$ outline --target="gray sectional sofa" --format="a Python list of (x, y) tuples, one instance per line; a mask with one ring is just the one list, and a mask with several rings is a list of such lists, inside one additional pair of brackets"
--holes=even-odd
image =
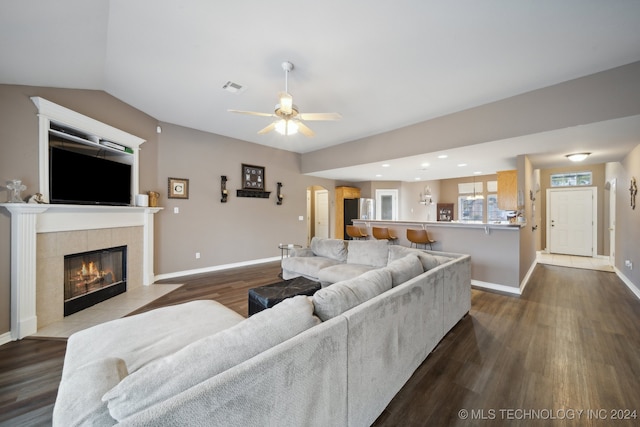
[[(61, 382), (54, 410), (54, 426), (95, 425), (152, 426), (302, 426), (367, 426), (374, 422), (395, 395), (445, 335), (470, 309), (470, 256), (417, 250), (372, 242), (368, 259), (365, 244), (344, 243), (344, 261), (332, 265), (343, 265), (342, 272), (350, 277), (324, 287), (312, 297), (298, 295), (246, 319), (215, 301), (198, 301), (159, 309), (105, 323), (77, 333), (69, 338)], [(347, 265), (365, 266), (377, 249), (386, 254), (385, 265), (366, 269), (356, 275)], [(327, 246), (337, 248), (337, 243), (317, 241), (312, 247)], [(300, 264), (308, 275), (312, 270), (309, 265)], [(309, 261), (319, 266), (323, 260)], [(317, 254), (305, 258), (322, 258)]]

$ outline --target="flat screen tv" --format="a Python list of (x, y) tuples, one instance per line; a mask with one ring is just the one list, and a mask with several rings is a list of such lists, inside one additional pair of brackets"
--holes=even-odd
[(50, 147), (49, 156), (49, 180), (50, 202), (60, 204), (81, 204), (127, 206), (131, 204), (131, 165), (71, 151), (56, 147)]

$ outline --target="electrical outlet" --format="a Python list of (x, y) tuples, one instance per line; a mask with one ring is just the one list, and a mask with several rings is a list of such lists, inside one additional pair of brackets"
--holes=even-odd
[(195, 254), (195, 258), (198, 259), (200, 259), (201, 255), (200, 252), (196, 252)]
[(633, 269), (633, 263), (629, 260), (625, 260), (625, 266), (631, 270)]
[(174, 214), (179, 214), (179, 207), (174, 207)]
[(299, 221), (303, 221), (304, 220), (304, 216), (300, 215), (298, 218)]

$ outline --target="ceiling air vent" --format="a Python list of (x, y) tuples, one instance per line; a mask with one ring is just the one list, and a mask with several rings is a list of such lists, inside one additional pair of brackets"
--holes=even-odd
[(242, 92), (245, 88), (242, 86), (238, 84), (231, 81), (229, 81), (224, 84), (222, 88), (228, 92), (236, 94)]

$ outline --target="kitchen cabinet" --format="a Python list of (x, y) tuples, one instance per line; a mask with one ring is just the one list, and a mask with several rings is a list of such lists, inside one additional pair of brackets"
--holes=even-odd
[(518, 209), (518, 193), (517, 170), (510, 170), (506, 171), (497, 171), (498, 193), (498, 208), (502, 210), (508, 210), (513, 211)]
[(345, 219), (344, 221), (345, 208), (344, 203), (345, 199), (356, 199), (360, 198), (360, 189), (355, 187), (340, 186), (335, 188), (335, 207), (336, 211), (335, 220), (335, 238), (340, 239), (345, 239)]

